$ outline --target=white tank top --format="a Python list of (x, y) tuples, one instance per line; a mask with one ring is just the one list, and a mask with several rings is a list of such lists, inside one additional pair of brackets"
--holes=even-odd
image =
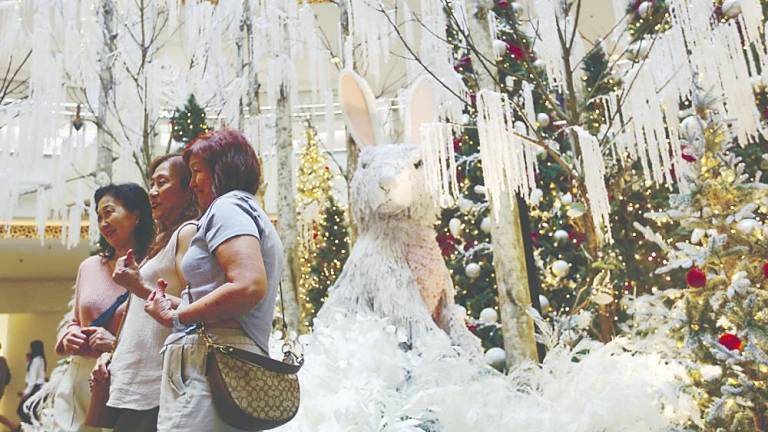
[[(147, 410), (159, 406), (159, 394), (162, 372), (162, 358), (160, 351), (171, 329), (163, 327), (144, 311), (144, 299), (132, 294), (125, 319), (109, 369), (111, 374), (109, 406), (117, 408), (137, 410)], [(156, 287), (156, 281), (161, 278), (168, 282), (167, 293), (178, 297), (183, 288), (176, 266), (176, 257), (178, 234), (183, 227), (195, 222), (184, 223), (173, 233), (166, 246), (152, 258), (144, 262), (140, 268), (141, 278), (147, 287)]]

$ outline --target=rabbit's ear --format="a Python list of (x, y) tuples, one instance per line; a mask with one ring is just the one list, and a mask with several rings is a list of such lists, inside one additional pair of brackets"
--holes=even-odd
[(345, 122), (349, 128), (354, 140), (359, 147), (373, 146), (377, 144), (377, 137), (375, 125), (375, 98), (369, 86), (362, 77), (350, 70), (345, 70), (340, 73), (339, 82), (339, 94), (340, 102)]
[(437, 121), (431, 77), (423, 75), (416, 80), (409, 90), (406, 109), (406, 126), (405, 124), (406, 133), (410, 135), (406, 137), (408, 142), (416, 144), (421, 144), (421, 125)]

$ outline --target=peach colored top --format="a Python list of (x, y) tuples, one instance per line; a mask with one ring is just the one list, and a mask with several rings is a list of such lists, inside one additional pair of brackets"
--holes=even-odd
[[(115, 283), (112, 279), (112, 272), (106, 260), (99, 256), (92, 256), (85, 259), (80, 265), (74, 289), (75, 300), (72, 320), (64, 327), (64, 331), (60, 332), (56, 348), (57, 353), (62, 354), (63, 350), (62, 340), (68, 328), (72, 326), (86, 327), (114, 303), (116, 299), (126, 291), (123, 287)], [(115, 335), (125, 313), (126, 305), (124, 302), (115, 313), (106, 329)], [(93, 353), (89, 352), (83, 355), (90, 357), (98, 357), (98, 352)]]

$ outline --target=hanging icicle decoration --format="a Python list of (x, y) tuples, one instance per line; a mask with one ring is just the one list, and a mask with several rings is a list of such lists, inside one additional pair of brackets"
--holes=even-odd
[[(515, 122), (515, 109), (505, 94), (485, 89), (478, 93), (477, 100), (478, 111), (477, 122), (480, 154), (485, 182), (490, 202), (502, 202), (503, 194), (509, 194), (510, 203), (515, 203), (514, 194), (518, 193), (527, 198), (535, 186), (535, 174), (537, 170), (535, 150), (525, 132), (525, 125), (521, 122)], [(497, 220), (501, 209), (492, 205), (494, 216)]]
[(436, 122), (422, 124), (420, 130), (423, 155), (425, 181), (436, 205), (440, 206), (445, 202), (456, 201), (460, 196), (458, 181), (456, 177), (457, 168), (453, 141), (455, 136), (461, 135), (461, 128), (449, 124)]
[(598, 140), (582, 127), (577, 126), (573, 128), (576, 133), (581, 151), (583, 172), (591, 216), (596, 227), (600, 240), (609, 243), (613, 243), (610, 224), (610, 202), (605, 183), (605, 166)]
[(562, 48), (556, 29), (558, 25), (564, 29), (573, 27), (566, 25), (567, 20), (562, 10), (562, 5), (560, 1), (544, 0), (534, 0), (534, 5), (536, 16), (530, 22), (531, 28), (530, 32), (534, 35), (537, 40), (535, 44), (538, 58), (544, 62), (547, 74), (553, 86), (558, 87), (565, 85), (566, 72), (565, 67)]
[(443, 84), (434, 88), (435, 103), (438, 108), (438, 116), (451, 123), (461, 123), (463, 118), (463, 103), (457, 103), (457, 96), (466, 101), (470, 100), (469, 92), (460, 75), (454, 69), (454, 55), (450, 45), (437, 35), (444, 34), (447, 24), (445, 6), (441, 0), (425, 0), (422, 4), (422, 12), (421, 17), (424, 28), (421, 32), (420, 51), (423, 65)]

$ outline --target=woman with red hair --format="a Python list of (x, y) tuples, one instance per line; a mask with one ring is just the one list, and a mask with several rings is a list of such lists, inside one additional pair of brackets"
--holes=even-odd
[(189, 285), (177, 308), (165, 292), (165, 282), (159, 279), (157, 289), (148, 297), (145, 309), (162, 325), (174, 328), (166, 343), (163, 364), (158, 431), (239, 431), (225, 423), (214, 409), (205, 369), (206, 345), (196, 333), (184, 333), (191, 326), (202, 322), (208, 334), (219, 343), (262, 354), (267, 355), (277, 290), (282, 268), (283, 246), (274, 227), (254, 198), (260, 181), (261, 172), (256, 154), (242, 134), (233, 130), (220, 130), (205, 134), (192, 141), (182, 155), (192, 174), (190, 185), (202, 214), (197, 231), (182, 261), (182, 270)]

